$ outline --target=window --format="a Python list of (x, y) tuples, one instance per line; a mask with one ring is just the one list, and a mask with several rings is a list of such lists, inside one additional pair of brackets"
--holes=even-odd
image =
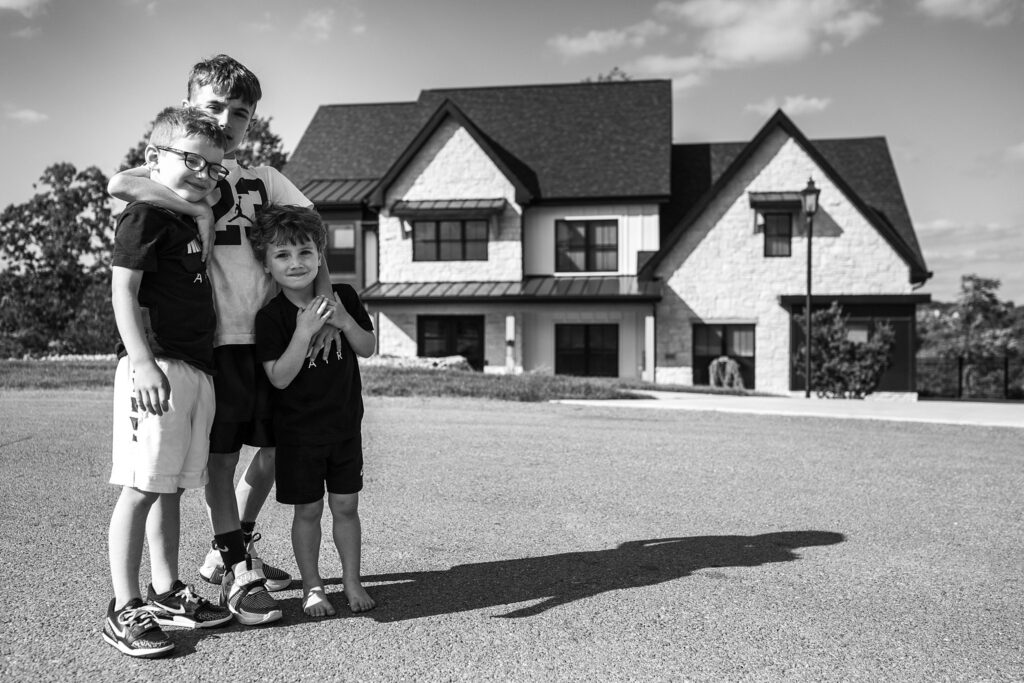
[(484, 316), (419, 316), (417, 320), (418, 347), (417, 355), (423, 357), (438, 357), (461, 355), (467, 359), (471, 367), (477, 370), (482, 370), (484, 365)]
[(740, 365), (740, 373), (746, 389), (754, 389), (755, 361), (755, 336), (754, 325), (711, 325), (699, 324), (693, 326), (693, 383), (699, 385), (710, 385), (709, 367), (712, 361), (721, 356), (728, 356)]
[(767, 213), (762, 214), (764, 229), (764, 257), (791, 257), (792, 227), (793, 214), (788, 213)]
[(555, 374), (598, 377), (618, 377), (618, 324), (560, 324), (555, 326), (556, 347)]
[(413, 261), (486, 261), (488, 257), (488, 220), (463, 220), (454, 219), (450, 220), (413, 220)]
[(356, 273), (356, 253), (355, 238), (356, 226), (352, 223), (333, 223), (327, 222), (326, 260), (329, 270), (334, 273)]
[(588, 220), (578, 221), (558, 220), (556, 224), (556, 272), (575, 272), (618, 271), (618, 222), (614, 220)]
[(846, 326), (847, 332), (847, 340), (854, 343), (867, 343), (870, 338), (870, 323), (865, 321), (853, 321), (847, 320)]

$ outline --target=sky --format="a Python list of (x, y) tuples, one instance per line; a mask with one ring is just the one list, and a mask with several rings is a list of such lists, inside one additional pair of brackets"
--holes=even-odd
[(45, 167), (64, 161), (112, 174), (161, 107), (181, 103), (190, 66), (201, 59), (224, 51), (257, 73), (265, 93), (258, 110), (284, 142), (291, 152), (320, 104), (413, 101), (422, 89), (580, 82), (618, 68), (634, 79), (673, 80), (673, 138), (678, 143), (749, 141), (777, 108), (782, 108), (809, 138), (886, 137), (932, 279), (919, 290), (937, 301), (953, 301), (964, 273), (1001, 280), (1000, 297), (1024, 305), (1024, 57), (1024, 0), (404, 0), (0, 0), (0, 150), (0, 208), (29, 200)]

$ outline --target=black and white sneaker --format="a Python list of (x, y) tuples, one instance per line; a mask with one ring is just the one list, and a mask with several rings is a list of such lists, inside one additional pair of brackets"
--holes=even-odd
[(171, 625), (192, 628), (212, 628), (223, 624), (231, 620), (233, 614), (227, 609), (214, 605), (194, 592), (192, 587), (177, 580), (166, 593), (157, 594), (151, 583), (148, 588), (146, 609), (150, 611), (160, 625)]
[[(261, 561), (256, 551), (255, 544), (261, 537), (258, 532), (253, 534), (245, 534), (244, 538), (248, 554), (254, 560), (260, 560), (266, 590), (272, 592), (287, 590), (292, 582), (292, 575), (284, 570)], [(227, 572), (222, 560), (220, 550), (214, 541), (212, 549), (206, 556), (198, 571), (202, 579), (214, 585), (221, 585), (224, 576)]]
[(246, 560), (235, 565), (231, 571), (225, 573), (221, 586), (220, 605), (228, 608), (240, 623), (251, 626), (265, 624), (281, 619), (282, 611), (279, 604), (266, 590), (261, 560), (248, 558)]
[(174, 645), (139, 598), (134, 598), (120, 610), (115, 610), (115, 599), (110, 601), (102, 635), (105, 641), (126, 655), (139, 658), (153, 658), (160, 657), (174, 649)]

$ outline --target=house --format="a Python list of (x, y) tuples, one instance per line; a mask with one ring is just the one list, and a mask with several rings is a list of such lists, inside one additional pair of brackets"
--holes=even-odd
[(850, 317), (851, 335), (868, 335), (875, 320), (889, 320), (898, 334), (893, 365), (882, 382), (884, 391), (914, 391), (914, 309), (929, 298), (913, 290), (929, 276), (883, 138), (809, 141), (781, 111), (748, 143), (672, 145), (670, 80), (427, 90), (413, 103), (320, 106), (293, 154), (285, 172), (318, 207), (329, 228), (328, 258), (333, 278), (354, 284), (377, 322), (379, 353), (410, 356), (465, 355), (473, 367), (488, 372), (534, 371), (641, 379), (665, 383), (707, 383), (709, 361), (725, 354), (738, 360), (747, 387), (784, 393), (802, 388), (796, 366), (806, 273), (806, 234), (798, 196), (810, 177), (822, 191), (813, 236), (813, 308), (839, 300)]

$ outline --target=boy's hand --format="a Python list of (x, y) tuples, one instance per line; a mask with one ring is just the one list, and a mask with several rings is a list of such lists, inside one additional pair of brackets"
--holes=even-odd
[(135, 398), (140, 409), (153, 414), (160, 415), (169, 410), (170, 386), (166, 376), (153, 359), (144, 362), (134, 366), (134, 388)]
[[(306, 356), (315, 358), (319, 353), (324, 360), (329, 360), (329, 355), (333, 344), (336, 344), (339, 349), (341, 348), (341, 332), (330, 324), (325, 324), (313, 337), (308, 348)], [(330, 323), (330, 320), (324, 322)]]
[(212, 209), (213, 208), (203, 202), (198, 202), (197, 205), (199, 213), (195, 217), (202, 249), (201, 257), (203, 262), (207, 260), (213, 248), (215, 240), (215, 222)]
[(354, 319), (345, 308), (338, 295), (337, 292), (333, 292), (332, 312), (332, 316), (327, 322), (339, 330), (343, 331), (357, 324)]
[(317, 296), (312, 300), (308, 306), (299, 310), (297, 314), (296, 323), (296, 333), (302, 335), (306, 338), (311, 339), (324, 325), (330, 319), (332, 312), (330, 304), (324, 297)]

